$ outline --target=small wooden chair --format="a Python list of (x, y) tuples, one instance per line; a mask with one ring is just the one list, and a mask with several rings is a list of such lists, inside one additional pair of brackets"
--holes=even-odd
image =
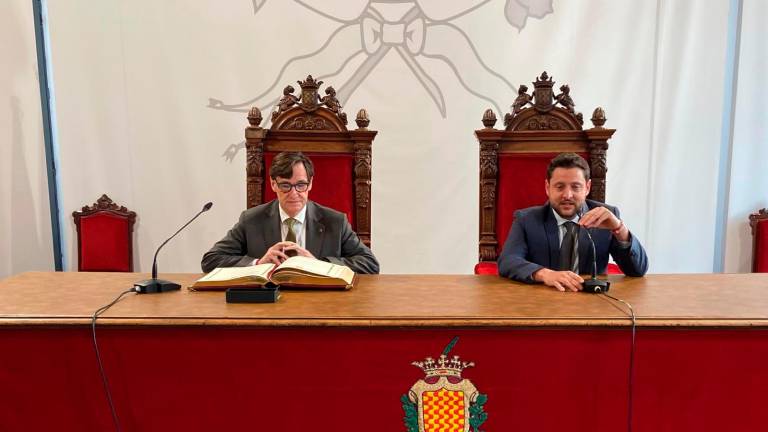
[(81, 211), (76, 211), (72, 213), (77, 230), (78, 258), (78, 271), (129, 272), (133, 272), (133, 246), (132, 235), (136, 217), (136, 213), (114, 203), (107, 195), (103, 194), (92, 206), (83, 206)]

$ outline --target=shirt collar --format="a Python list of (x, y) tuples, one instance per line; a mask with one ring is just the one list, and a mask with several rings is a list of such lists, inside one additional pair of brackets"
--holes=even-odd
[[(298, 223), (303, 224), (305, 220), (306, 215), (307, 205), (305, 205), (302, 209), (294, 218)], [(280, 212), (281, 223), (285, 223), (286, 219), (289, 219), (290, 217), (283, 209), (278, 202), (279, 214)]]
[(562, 226), (565, 222), (571, 221), (577, 224), (580, 218), (578, 214), (578, 213), (571, 219), (566, 219), (562, 217), (556, 212), (554, 208), (551, 208), (552, 212), (556, 220), (558, 227)]

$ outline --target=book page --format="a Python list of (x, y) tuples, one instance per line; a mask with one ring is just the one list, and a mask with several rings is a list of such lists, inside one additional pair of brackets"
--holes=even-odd
[(296, 256), (288, 259), (275, 269), (275, 272), (288, 271), (292, 273), (296, 271), (318, 277), (338, 279), (345, 282), (348, 285), (352, 283), (355, 273), (348, 267), (339, 265), (307, 257)]
[(260, 264), (255, 266), (241, 267), (217, 268), (212, 271), (201, 278), (196, 282), (220, 282), (241, 279), (248, 279), (259, 278), (265, 281), (268, 280), (268, 276), (275, 264)]
[(253, 287), (261, 286), (267, 283), (269, 274), (275, 266), (274, 264), (262, 264), (257, 266), (241, 267), (217, 268), (196, 281), (192, 286), (188, 287), (191, 290), (214, 290), (219, 289)]

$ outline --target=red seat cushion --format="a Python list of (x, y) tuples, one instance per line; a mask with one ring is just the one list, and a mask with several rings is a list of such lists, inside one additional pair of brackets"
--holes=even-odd
[[(352, 230), (356, 229), (354, 219), (354, 186), (352, 180), (354, 165), (354, 155), (337, 153), (322, 153), (302, 152), (312, 160), (314, 167), (314, 174), (312, 190), (309, 195), (310, 199), (318, 203), (346, 214), (348, 219), (352, 225)], [(265, 178), (263, 196), (263, 202), (268, 202), (276, 198), (276, 194), (271, 190), (269, 173), (267, 171)], [(265, 167), (270, 167), (277, 152), (264, 152), (264, 159)]]
[(498, 275), (498, 268), (496, 262), (480, 262), (474, 266), (474, 274), (479, 275)]
[(79, 237), (80, 245), (80, 260), (79, 265), (81, 271), (106, 271), (127, 272), (131, 271), (130, 242), (131, 243), (129, 221), (125, 219), (107, 212), (98, 212), (91, 215), (81, 217)]
[(608, 263), (607, 268), (607, 274), (623, 275), (623, 273), (620, 269), (617, 264), (613, 263)]

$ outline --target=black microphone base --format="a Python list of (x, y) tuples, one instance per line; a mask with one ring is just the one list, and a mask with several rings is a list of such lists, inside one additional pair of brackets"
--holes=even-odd
[(157, 293), (178, 290), (181, 288), (180, 284), (175, 283), (170, 281), (158, 279), (154, 278), (141, 281), (134, 283), (134, 289), (139, 293)]
[(594, 278), (590, 279), (584, 281), (582, 285), (583, 285), (583, 291), (589, 293), (600, 293), (607, 292), (610, 286), (610, 282)]

